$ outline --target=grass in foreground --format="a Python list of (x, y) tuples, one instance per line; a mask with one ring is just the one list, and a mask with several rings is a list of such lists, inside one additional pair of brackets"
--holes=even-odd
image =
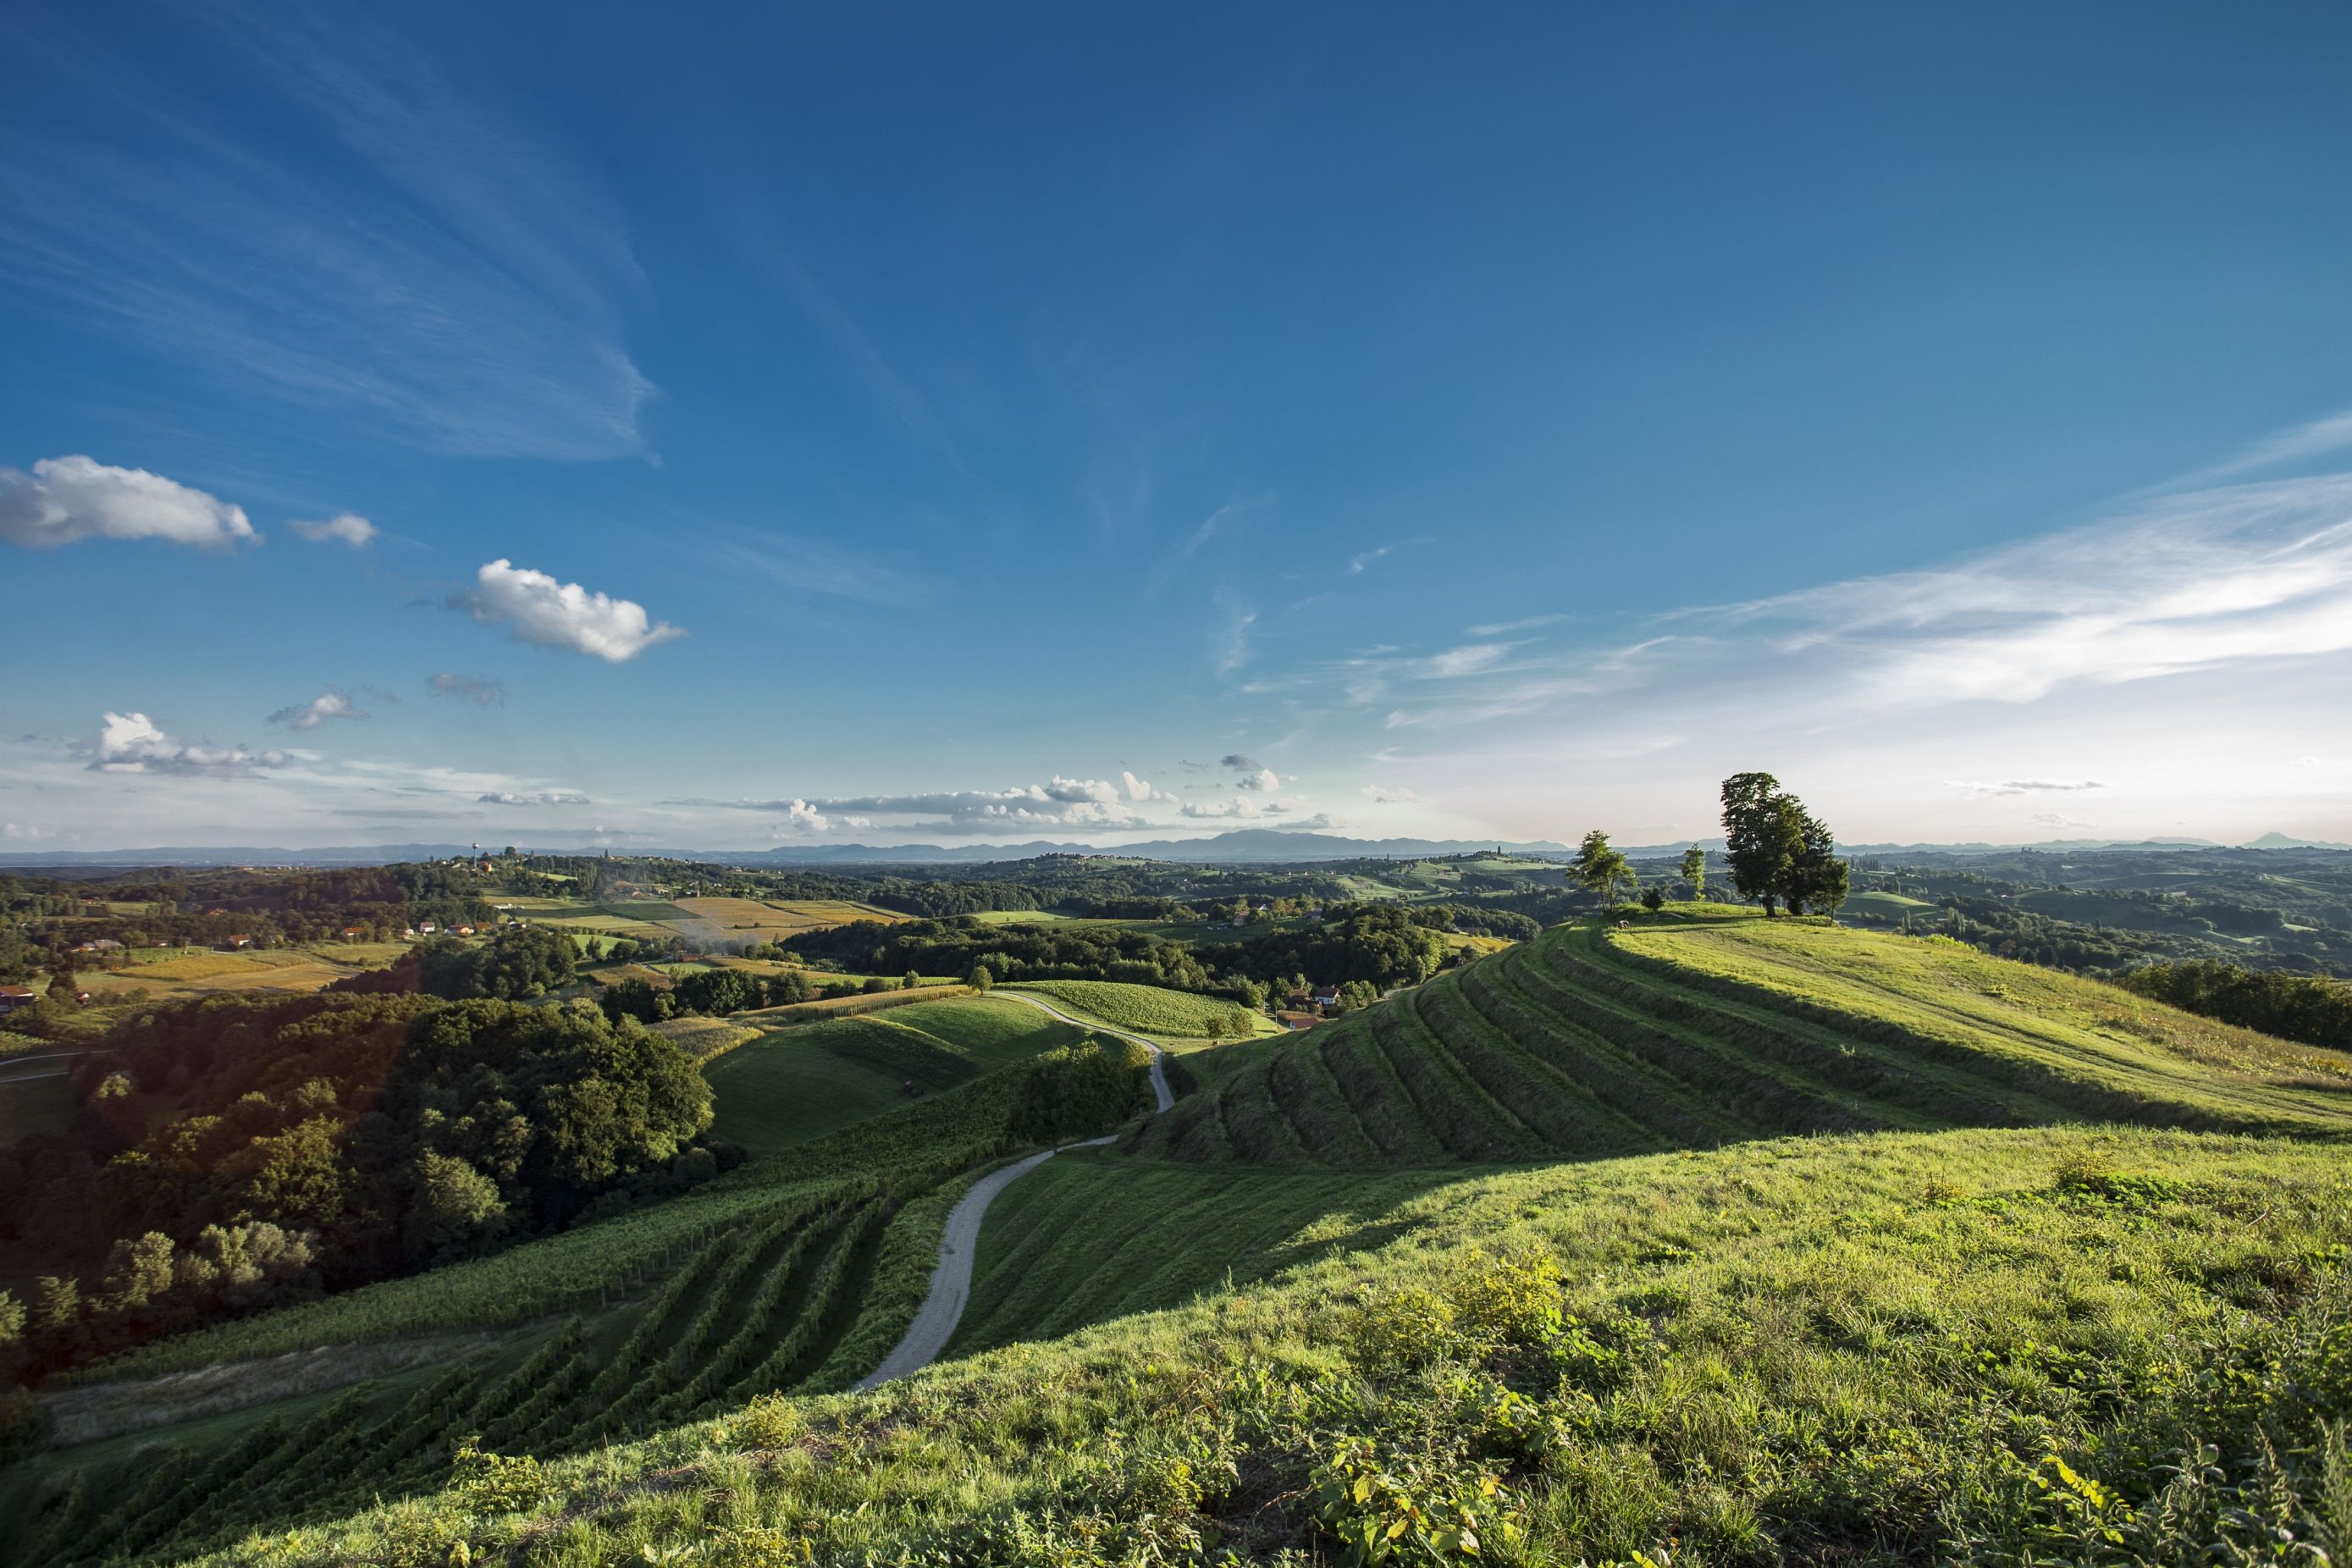
[(2026, 1560), (2279, 1561), (2279, 1530), (2323, 1548), (2352, 1544), (2352, 1491), (2339, 1423), (2352, 1403), (2352, 1337), (2341, 1300), (2352, 1194), (2336, 1152), (2304, 1144), (2167, 1131), (2028, 1130), (1809, 1140), (1469, 1177), (1364, 1215), (1384, 1244), (1358, 1251), (1344, 1228), (1302, 1226), (1296, 1266), (1276, 1280), (939, 1367), (870, 1395), (761, 1402), (653, 1439), (547, 1466), (475, 1456), (431, 1497), (239, 1542), (216, 1560), (255, 1564), (513, 1559), (562, 1565), (648, 1560), (1143, 1563), (1231, 1551), (1247, 1561), (1343, 1561), (1349, 1542), (1389, 1563), (1491, 1563)]

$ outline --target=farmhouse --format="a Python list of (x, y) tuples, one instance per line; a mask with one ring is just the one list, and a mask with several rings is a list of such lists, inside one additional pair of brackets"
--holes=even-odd
[(365, 928), (355, 925), (342, 927), (341, 935), (347, 940), (358, 940), (363, 938), (366, 933)]
[(124, 944), (116, 939), (100, 938), (75, 945), (70, 951), (79, 953), (100, 952), (123, 950)]
[(1318, 1014), (1299, 1011), (1283, 1010), (1276, 1013), (1275, 1016), (1286, 1029), (1296, 1031), (1312, 1027), (1323, 1021)]
[(0, 1016), (5, 1016), (21, 1007), (29, 1005), (37, 998), (30, 987), (18, 984), (0, 985)]
[(1339, 1000), (1339, 988), (1336, 985), (1318, 985), (1311, 992), (1311, 999), (1318, 1007), (1328, 1010), (1336, 1008)]
[(222, 938), (222, 945), (232, 950), (247, 948), (252, 944), (252, 938), (246, 934), (231, 934)]

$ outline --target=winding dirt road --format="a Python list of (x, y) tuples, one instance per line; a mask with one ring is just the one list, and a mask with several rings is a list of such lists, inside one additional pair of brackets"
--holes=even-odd
[[(976, 1182), (950, 1212), (944, 1226), (938, 1261), (924, 1301), (900, 1342), (874, 1371), (855, 1385), (861, 1392), (915, 1372), (935, 1361), (953, 1337), (969, 1300), (982, 1222), (990, 1205), (1010, 1184), (1065, 1149), (1106, 1145), (1115, 1141), (1116, 1133), (1035, 1153), (989, 1173)], [(997, 990), (991, 994), (1019, 1000), (1076, 1026), (1139, 1043), (1150, 1053), (1149, 1071), (1158, 1111), (1171, 1109), (1175, 1100), (1163, 1072), (1161, 1047), (1144, 1037), (1075, 1017), (1034, 994)]]

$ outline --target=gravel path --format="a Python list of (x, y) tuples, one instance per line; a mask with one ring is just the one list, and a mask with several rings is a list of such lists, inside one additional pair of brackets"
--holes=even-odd
[[(925, 1300), (899, 1342), (874, 1371), (855, 1386), (863, 1391), (919, 1370), (939, 1357), (954, 1335), (970, 1297), (981, 1226), (990, 1204), (1011, 1184), (1062, 1151), (1056, 1148), (1034, 1154), (993, 1172), (979, 1180), (951, 1209), (945, 1223), (939, 1258)], [(1175, 1100), (1162, 1070), (1161, 1048), (1148, 1038), (1072, 1016), (1038, 997), (999, 990), (992, 994), (1012, 997), (1078, 1026), (1140, 1043), (1150, 1052), (1150, 1075), (1158, 1110), (1171, 1110)], [(1063, 1146), (1072, 1148), (1107, 1145), (1115, 1141), (1115, 1134)]]

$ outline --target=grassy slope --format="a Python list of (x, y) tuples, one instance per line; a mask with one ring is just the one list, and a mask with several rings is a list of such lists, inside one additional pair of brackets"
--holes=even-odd
[[(1050, 999), (1073, 1015), (1154, 1037), (1208, 1038), (1221, 1029), (1236, 1005), (1229, 1001), (1150, 985), (1111, 982), (1069, 980), (1013, 983), (1007, 989), (1034, 992)], [(1262, 1016), (1252, 1015), (1254, 1029), (1271, 1027)]]
[(735, 1049), (706, 1069), (718, 1101), (714, 1132), (758, 1152), (782, 1149), (908, 1102), (903, 1084), (911, 1079), (923, 1093), (937, 1093), (1080, 1034), (1015, 1001), (973, 997), (941, 1003), (916, 1003), (869, 1016), (853, 1016), (783, 1030)]
[[(940, 1366), (874, 1394), (751, 1410), (519, 1478), (494, 1506), (462, 1489), (236, 1550), (234, 1562), (443, 1561), (465, 1539), (475, 1561), (528, 1537), (534, 1563), (604, 1564), (688, 1542), (722, 1562), (806, 1549), (818, 1562), (990, 1542), (1029, 1562), (1084, 1535), (1111, 1562), (1207, 1521), (1245, 1552), (1312, 1543), (1315, 1471), (1360, 1440), (1380, 1471), (1427, 1506), (1485, 1469), (1501, 1489), (1480, 1500), (1490, 1563), (1601, 1561), (1667, 1547), (1683, 1563), (1917, 1559), (1956, 1552), (1953, 1533), (2038, 1529), (2030, 1471), (2051, 1451), (2142, 1498), (2168, 1429), (2149, 1422), (2322, 1288), (2352, 1232), (2350, 1195), (2336, 1152), (2310, 1145), (2146, 1130), (1977, 1131), (1816, 1140), (1462, 1177), (1396, 1201), (1368, 1194), (1352, 1228), (1304, 1227), (1286, 1242), (1297, 1265), (1274, 1282)], [(2341, 1362), (2277, 1366), (2252, 1356), (2231, 1400), (2297, 1418), (2293, 1400), (2351, 1394)], [(1142, 1205), (1129, 1217), (1213, 1269), (1213, 1229), (1170, 1232)], [(1531, 1280), (1537, 1306), (1559, 1294), (1575, 1329), (1551, 1335), (1507, 1293)], [(2218, 1420), (2203, 1429), (2242, 1458), (2246, 1435)], [(1551, 1260), (1546, 1268), (1500, 1269), (1496, 1258)], [(1335, 1525), (1381, 1503), (1336, 1504)], [(1171, 1481), (1181, 1456), (1199, 1489)]]
[(1792, 1133), (2107, 1121), (2340, 1138), (2352, 1131), (2352, 1061), (2197, 1018), (2099, 984), (1938, 942), (1849, 931), (1821, 921), (1778, 921), (1699, 906), (1621, 931), (1564, 926), (1344, 1021), (1202, 1066), (1205, 1090), (1144, 1125), (1128, 1142), (1130, 1152), (1198, 1161), (1385, 1165), (1604, 1157)]
[[(528, 1243), (494, 1257), (454, 1265), (169, 1340), (110, 1359), (101, 1368), (107, 1376), (139, 1377), (326, 1344), (413, 1336), (464, 1326), (509, 1326), (604, 1301), (660, 1269), (665, 1259), (804, 1188), (871, 1165), (875, 1148), (916, 1160), (931, 1145), (959, 1145), (970, 1140), (959, 1122), (982, 1085), (910, 1105), (897, 1094), (894, 1079), (890, 1102), (868, 1131), (849, 1131), (855, 1119), (815, 1130), (824, 1135), (778, 1142), (738, 1171), (679, 1198)], [(972, 1057), (1009, 1060), (1072, 1037), (1076, 1032), (1017, 1004), (962, 1001), (900, 1010), (923, 1015), (935, 1030)], [(735, 1117), (734, 1089), (722, 1081), (718, 1091), (722, 1116)], [(761, 1047), (740, 1047), (713, 1066), (713, 1074)], [(811, 1027), (784, 1037), (797, 1043), (818, 1032)], [(774, 1089), (774, 1074), (758, 1087)]]
[[(1305, 1543), (1311, 1467), (1351, 1432), (1372, 1441), (1385, 1473), (1423, 1489), (1488, 1468), (1507, 1489), (1474, 1505), (1526, 1532), (1515, 1547), (1489, 1519), (1488, 1561), (1601, 1559), (1671, 1543), (1685, 1560), (1927, 1553), (1953, 1524), (2008, 1530), (2027, 1517), (2025, 1468), (2047, 1446), (2143, 1491), (2152, 1458), (2097, 1431), (2217, 1364), (2211, 1340), (2252, 1332), (2291, 1308), (2352, 1236), (2339, 1151), (2278, 1141), (2074, 1126), (1773, 1140), (1773, 1133), (2080, 1121), (2132, 1110), (2157, 1121), (2339, 1134), (2337, 1062), (1956, 949), (1730, 918), (1653, 921), (1624, 934), (1562, 931), (1339, 1026), (1196, 1056), (1205, 1089), (1142, 1128), (1121, 1156), (1066, 1155), (1010, 1190), (992, 1216), (959, 1352), (1006, 1345), (862, 1400), (807, 1402), (824, 1437), (791, 1443), (799, 1415), (765, 1407), (539, 1473), (507, 1500), (559, 1524), (536, 1537), (532, 1561), (600, 1563), (690, 1539), (719, 1558), (970, 1542), (1024, 1510), (1022, 1558), (1074, 1508), (1116, 1542), (1179, 1528), (1137, 1516), (1182, 1452), (1233, 1544)], [(1426, 1300), (1366, 1318), (1364, 1305), (1479, 1276), (1479, 1256), (1522, 1245), (1553, 1258), (1592, 1335), (1528, 1382), (1530, 1350), (1457, 1343)], [(523, 1527), (463, 1485), (284, 1546), (248, 1542), (234, 1561), (322, 1561), (499, 1545)], [(828, 1319), (832, 1359), (793, 1373), (804, 1394), (842, 1385), (908, 1310), (951, 1183), (861, 1240), (867, 1294), (891, 1310), (865, 1325), (847, 1304)], [(877, 1142), (952, 1143), (959, 1101), (986, 1082), (756, 1163), (774, 1182), (854, 1163)], [(1462, 1163), (1561, 1159), (1587, 1162), (1481, 1173)], [(1503, 1421), (1497, 1374), (1526, 1401)], [(1712, 1152), (1646, 1151), (1748, 1140)]]
[(1459, 1173), (1339, 1172), (1271, 1174), (1259, 1169), (1216, 1169), (1112, 1158), (1089, 1151), (1065, 1154), (1006, 1190), (992, 1208), (980, 1244), (973, 1294), (950, 1352), (957, 1356), (1026, 1340), (1051, 1339), (1116, 1316), (1171, 1307), (1222, 1282), (1248, 1285), (1337, 1246), (1367, 1249), (1393, 1233), (1380, 1216)]
[[(772, 1391), (824, 1392), (847, 1386), (895, 1342), (920, 1300), (946, 1211), (974, 1172), (1022, 1150), (1003, 1131), (1018, 1086), (1013, 1073), (981, 1070), (1079, 1033), (1017, 1003), (967, 1000), (922, 1008), (932, 1048), (955, 1052), (970, 1070), (960, 1086), (758, 1156), (736, 1173), (679, 1199), (481, 1259), (184, 1337), (107, 1363), (110, 1376), (144, 1376), (300, 1348), (465, 1328), (517, 1330), (450, 1348), (430, 1372), (376, 1378), (334, 1394), (284, 1398), (130, 1437), (84, 1443), (0, 1477), (0, 1550), (59, 1560), (139, 1549), (173, 1561), (251, 1528), (441, 1485), (457, 1439), (474, 1432), (500, 1451), (549, 1458), (654, 1431)], [(559, 1309), (582, 1312), (585, 1335), (573, 1335), (551, 1319)], [(259, 1383), (291, 1385), (284, 1365), (251, 1367)]]

